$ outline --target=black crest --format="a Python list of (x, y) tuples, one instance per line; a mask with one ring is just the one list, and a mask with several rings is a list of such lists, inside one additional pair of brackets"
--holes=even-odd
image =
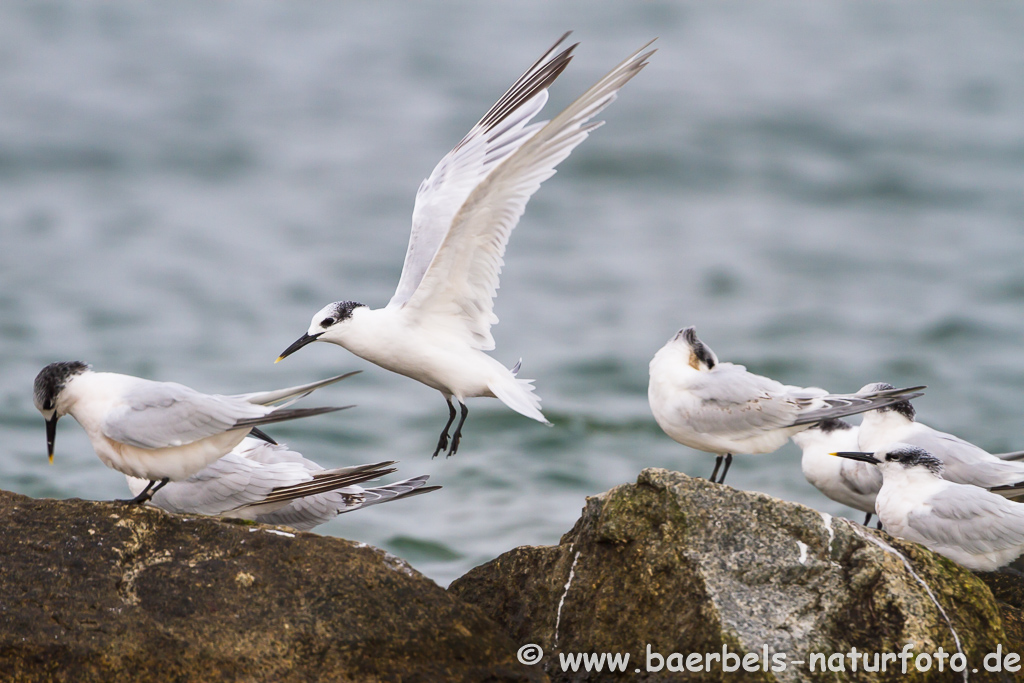
[(321, 327), (326, 328), (350, 318), (354, 309), (365, 306), (365, 305), (358, 302), (350, 301), (334, 302), (330, 317), (324, 318), (320, 323)]
[(38, 410), (51, 410), (55, 408), (57, 396), (66, 384), (69, 378), (87, 370), (89, 366), (85, 363), (80, 361), (69, 361), (52, 363), (41, 370), (34, 381), (34, 401)]
[(893, 448), (886, 453), (885, 460), (888, 462), (897, 462), (905, 467), (918, 466), (924, 466), (936, 475), (941, 475), (944, 465), (942, 461), (924, 449), (913, 445), (902, 444)]
[(853, 425), (841, 419), (835, 418), (829, 418), (831, 419), (824, 420), (818, 424), (818, 429), (824, 433), (828, 434), (837, 431), (843, 431), (852, 429)]
[(709, 370), (715, 367), (717, 360), (714, 354), (709, 347), (702, 342), (696, 335), (695, 326), (690, 326), (682, 330), (677, 334), (677, 338), (681, 335), (690, 347), (693, 354), (699, 362), (703, 363)]
[[(896, 412), (911, 421), (915, 421), (916, 415), (916, 411), (909, 401), (901, 401), (878, 409), (879, 413), (891, 411)], [(895, 389), (894, 385), (884, 382), (878, 382), (864, 389), (875, 392)]]

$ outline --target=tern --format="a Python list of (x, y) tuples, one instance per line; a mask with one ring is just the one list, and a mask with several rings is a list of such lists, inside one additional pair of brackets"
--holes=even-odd
[(337, 411), (352, 406), (297, 409), (285, 408), (318, 388), (337, 382), (356, 373), (349, 373), (304, 385), (278, 390), (229, 396), (205, 394), (177, 383), (153, 381), (123, 374), (95, 372), (83, 361), (50, 363), (37, 375), (34, 385), (34, 404), (45, 418), (48, 455), (52, 464), (57, 420), (70, 413), (85, 430), (96, 453), (104, 464), (127, 475), (147, 480), (150, 484), (130, 502), (140, 504), (169, 482), (186, 479), (231, 451), (255, 428), (261, 425)]
[(836, 452), (835, 455), (875, 465), (882, 473), (883, 483), (876, 500), (876, 510), (887, 532), (900, 538), (919, 543), (938, 553), (974, 571), (993, 571), (1010, 563), (1024, 552), (1024, 504), (1016, 503), (980, 487), (956, 483), (942, 478), (944, 463), (925, 449), (915, 445), (897, 443), (889, 444), (873, 453), (863, 452)]
[[(944, 463), (943, 477), (953, 482), (978, 486), (1009, 497), (1024, 495), (1024, 463), (1014, 460), (1016, 453), (1004, 454), (1004, 459), (954, 435), (936, 430), (916, 420), (916, 411), (907, 396), (906, 399), (864, 414), (858, 437), (858, 450), (866, 452), (874, 452), (891, 443), (899, 442), (921, 447)], [(874, 383), (865, 386), (861, 391), (883, 391), (893, 386), (886, 383)]]
[(830, 394), (823, 389), (786, 386), (775, 380), (748, 372), (744, 366), (719, 361), (714, 352), (697, 338), (694, 326), (681, 329), (650, 361), (649, 402), (656, 421), (666, 434), (683, 445), (717, 455), (715, 467), (710, 478), (713, 483), (724, 458), (726, 465), (718, 482), (723, 483), (734, 453), (758, 454), (775, 451), (793, 435), (827, 419), (842, 417), (874, 409), (906, 398), (919, 396), (923, 386), (854, 394)]
[[(330, 303), (314, 315), (307, 332), (282, 352), (279, 361), (314, 341), (331, 342), (380, 367), (411, 378), (441, 392), (448, 404), (449, 418), (437, 442), (434, 457), (448, 448), (448, 457), (457, 453), (468, 412), (466, 398), (492, 396), (522, 415), (549, 425), (530, 380), (516, 378), (520, 363), (510, 370), (484, 352), (495, 349), (490, 327), (498, 321), (493, 309), (506, 244), (530, 197), (555, 171), (555, 167), (602, 122), (589, 122), (616, 98), (617, 91), (647, 64), (649, 43), (625, 60), (549, 122), (530, 123), (547, 101), (547, 89), (568, 65), (576, 44), (558, 52), (568, 32), (519, 78), (420, 185), (413, 210), (411, 235), (400, 280), (392, 298), (384, 308), (373, 309), (352, 300)], [(449, 430), (456, 418), (455, 399), (462, 414), (449, 442)]]
[(830, 499), (865, 513), (864, 526), (868, 525), (875, 510), (875, 498), (882, 484), (882, 475), (878, 468), (866, 463), (832, 457), (832, 453), (838, 451), (855, 451), (858, 447), (858, 427), (842, 420), (833, 418), (821, 422), (789, 437), (802, 451), (801, 467), (806, 480)]
[[(284, 445), (247, 437), (232, 451), (183, 481), (168, 483), (148, 500), (150, 504), (175, 513), (212, 515), (227, 518), (241, 518), (269, 524), (282, 524), (306, 531), (339, 515), (376, 504), (405, 498), (437, 490), (441, 486), (425, 486), (430, 476), (424, 475), (372, 488), (362, 488), (359, 484), (396, 471), (391, 461), (342, 468), (326, 469)], [(139, 495), (148, 484), (147, 480), (126, 476), (131, 493)]]

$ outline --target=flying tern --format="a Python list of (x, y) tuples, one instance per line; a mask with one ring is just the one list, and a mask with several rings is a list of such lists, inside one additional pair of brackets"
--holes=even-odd
[(724, 457), (725, 467), (718, 482), (723, 482), (735, 453), (759, 454), (775, 451), (793, 435), (823, 420), (860, 413), (910, 397), (919, 396), (922, 387), (853, 394), (830, 394), (823, 389), (788, 386), (774, 380), (748, 372), (744, 366), (719, 361), (714, 352), (697, 338), (694, 326), (680, 330), (650, 361), (649, 402), (656, 421), (669, 436), (683, 445), (718, 455), (710, 480), (714, 481)]
[[(365, 488), (358, 485), (396, 471), (391, 461), (348, 467), (326, 469), (284, 445), (247, 437), (229, 453), (182, 481), (169, 483), (153, 495), (148, 503), (171, 512), (248, 519), (263, 523), (287, 525), (302, 530), (309, 530), (341, 514), (377, 504), (437, 490), (440, 486), (425, 486), (430, 476), (424, 475), (377, 487)], [(139, 495), (148, 484), (147, 480), (125, 475), (133, 495)]]
[(297, 409), (286, 409), (289, 405), (320, 387), (339, 381), (356, 373), (349, 373), (304, 385), (278, 390), (229, 396), (205, 394), (177, 383), (153, 381), (123, 374), (94, 372), (83, 361), (50, 363), (37, 375), (34, 385), (34, 404), (45, 418), (48, 455), (52, 464), (57, 420), (70, 413), (85, 430), (96, 453), (104, 464), (127, 475), (147, 480), (149, 484), (130, 502), (141, 503), (169, 482), (186, 479), (231, 451), (255, 428), (261, 425), (336, 411), (352, 406)]
[(863, 452), (838, 452), (834, 455), (877, 465), (883, 476), (883, 483), (876, 500), (876, 510), (887, 532), (900, 538), (919, 543), (973, 570), (980, 571), (993, 571), (1010, 563), (1024, 552), (1024, 504), (1016, 503), (980, 487), (956, 483), (942, 478), (944, 463), (925, 449), (915, 445), (897, 443), (889, 444), (873, 453)]
[[(420, 185), (414, 205), (411, 235), (402, 272), (395, 294), (384, 308), (373, 309), (355, 301), (332, 302), (314, 315), (308, 330), (279, 356), (278, 361), (314, 341), (332, 342), (381, 367), (416, 380), (443, 393), (450, 414), (433, 456), (448, 449), (449, 457), (457, 452), (468, 411), (466, 398), (493, 397), (524, 416), (547, 424), (531, 380), (517, 379), (519, 364), (510, 370), (484, 352), (495, 348), (490, 328), (498, 319), (492, 311), (506, 244), (530, 197), (555, 171), (555, 167), (600, 124), (590, 120), (614, 100), (618, 90), (644, 67), (653, 51), (638, 50), (550, 121), (530, 123), (547, 101), (547, 89), (568, 65), (576, 44), (559, 51), (567, 33), (534, 64), (508, 90)], [(449, 431), (457, 415), (453, 399), (459, 403), (461, 417), (449, 441)]]

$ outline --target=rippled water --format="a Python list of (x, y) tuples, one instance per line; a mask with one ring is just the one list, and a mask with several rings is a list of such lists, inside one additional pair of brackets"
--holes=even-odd
[[(363, 374), (320, 393), (319, 402), (358, 403), (357, 409), (271, 430), (325, 466), (398, 458), (404, 475), (427, 473), (444, 491), (342, 517), (319, 530), (388, 548), (442, 583), (516, 545), (552, 543), (573, 524), (586, 497), (627, 481), (649, 465), (707, 476), (713, 459), (678, 445), (659, 432), (646, 403), (647, 362), (676, 328), (693, 323), (718, 356), (787, 382), (851, 392), (870, 380), (928, 384), (930, 392), (916, 403), (923, 420), (997, 451), (1024, 446), (1024, 7), (1008, 3), (619, 3), (184, 3), (68, 2), (0, 4), (0, 487), (36, 496), (110, 498), (127, 495), (122, 476), (100, 464), (74, 421), (61, 421), (55, 466), (46, 465), (42, 420), (31, 404), (31, 379), (49, 361), (83, 358), (98, 368), (182, 382), (203, 390), (229, 393), (284, 386), (358, 368)], [(524, 357), (523, 375), (535, 378), (553, 429), (520, 417), (493, 401), (473, 400), (462, 451), (448, 461), (428, 458), (447, 413), (439, 394), (321, 343), (274, 367), (272, 362), (324, 303), (343, 298), (383, 306), (398, 283), (416, 185), (515, 77), (567, 28), (583, 45), (552, 91), (551, 114), (638, 46), (657, 35), (659, 53), (606, 113), (607, 125), (583, 144), (534, 197), (510, 244), (499, 298), (496, 357), (508, 365)], [(729, 483), (846, 514), (802, 480), (795, 446), (771, 455), (736, 459)]]

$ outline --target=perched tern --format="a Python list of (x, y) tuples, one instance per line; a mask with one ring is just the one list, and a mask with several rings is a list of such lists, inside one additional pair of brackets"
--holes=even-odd
[[(302, 530), (309, 530), (339, 515), (376, 504), (438, 490), (440, 486), (426, 486), (429, 476), (425, 475), (373, 488), (362, 488), (359, 484), (396, 471), (391, 461), (328, 470), (285, 446), (247, 437), (229, 453), (183, 481), (169, 483), (153, 495), (148, 503), (175, 513), (213, 515), (228, 518), (242, 518), (270, 524), (284, 524)], [(148, 484), (147, 480), (126, 476), (133, 495), (139, 495)]]
[(801, 466), (805, 479), (830, 499), (866, 513), (864, 525), (868, 525), (875, 510), (875, 497), (882, 484), (882, 475), (879, 469), (871, 464), (847, 459), (839, 459), (832, 456), (835, 451), (855, 451), (858, 447), (858, 427), (842, 420), (833, 418), (825, 420), (791, 436), (791, 440), (802, 450)]
[[(520, 414), (547, 424), (531, 381), (515, 378), (520, 364), (510, 370), (484, 352), (495, 348), (490, 328), (497, 320), (493, 308), (506, 244), (531, 195), (555, 172), (555, 167), (600, 124), (589, 121), (614, 100), (618, 90), (644, 67), (652, 51), (638, 50), (549, 122), (530, 123), (547, 101), (547, 89), (570, 62), (575, 45), (557, 52), (567, 33), (532, 66), (510, 88), (420, 185), (414, 205), (411, 235), (401, 277), (394, 295), (385, 308), (371, 309), (362, 303), (343, 301), (329, 304), (314, 315), (308, 331), (281, 353), (279, 361), (313, 341), (332, 342), (381, 367), (416, 380), (443, 393), (450, 414), (433, 456), (447, 449), (449, 457), (457, 452), (468, 410), (464, 400), (474, 397), (495, 397)], [(461, 409), (461, 417), (449, 441), (449, 430), (457, 415), (453, 397)]]
[(921, 387), (844, 395), (830, 394), (823, 389), (788, 386), (774, 380), (748, 372), (744, 366), (719, 361), (713, 351), (697, 338), (694, 326), (681, 330), (656, 353), (650, 364), (649, 402), (656, 421), (669, 436), (683, 445), (718, 455), (710, 480), (714, 481), (724, 457), (725, 467), (718, 482), (723, 483), (734, 453), (757, 454), (771, 452), (779, 448), (793, 435), (823, 420), (860, 413), (910, 397), (920, 396)]
[(882, 473), (883, 483), (876, 500), (876, 510), (887, 532), (900, 538), (919, 543), (975, 571), (993, 571), (1010, 563), (1024, 552), (1024, 504), (1016, 503), (980, 487), (956, 483), (942, 478), (944, 463), (925, 449), (915, 445), (896, 443), (889, 444), (873, 453), (863, 452), (839, 452), (835, 455), (876, 465)]
[(122, 374), (93, 372), (83, 361), (50, 363), (37, 375), (34, 385), (34, 404), (45, 418), (48, 455), (52, 463), (57, 420), (70, 413), (85, 430), (96, 453), (104, 464), (125, 474), (147, 480), (150, 484), (131, 502), (142, 503), (168, 482), (186, 479), (231, 451), (257, 426), (345, 409), (341, 407), (290, 409), (285, 408), (318, 388), (337, 382), (356, 373), (350, 373), (303, 385), (279, 390), (228, 396), (204, 394), (178, 383), (152, 381)]
[[(1012, 459), (1015, 454), (1005, 454), (1009, 459), (1003, 459), (953, 435), (936, 430), (916, 420), (916, 411), (906, 396), (906, 399), (864, 414), (858, 435), (859, 451), (874, 452), (889, 444), (899, 442), (921, 447), (944, 463), (943, 476), (948, 481), (982, 487), (1009, 497), (1024, 495), (1024, 463)], [(865, 386), (861, 391), (883, 391), (893, 386), (886, 383), (874, 383)]]

